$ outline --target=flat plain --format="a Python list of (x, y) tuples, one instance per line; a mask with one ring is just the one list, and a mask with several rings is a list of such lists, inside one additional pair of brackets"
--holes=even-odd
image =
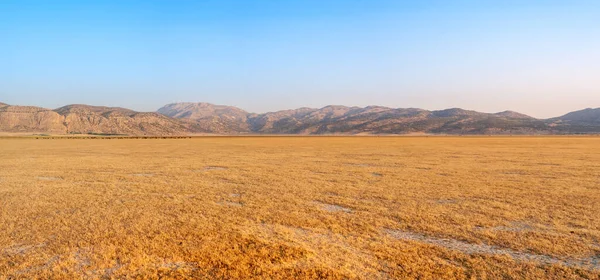
[(56, 139), (0, 138), (0, 279), (79, 279), (230, 278), (433, 279), (482, 279), (547, 278), (600, 279), (600, 137), (200, 137), (189, 139)]

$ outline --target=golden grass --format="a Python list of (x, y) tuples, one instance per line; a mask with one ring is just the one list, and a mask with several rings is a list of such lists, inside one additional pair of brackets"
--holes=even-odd
[(0, 279), (57, 278), (359, 278), (365, 279), (408, 278), (434, 279), (555, 278), (598, 279), (600, 270), (600, 138), (586, 137), (220, 137), (211, 138), (169, 139), (68, 140), (0, 139)]

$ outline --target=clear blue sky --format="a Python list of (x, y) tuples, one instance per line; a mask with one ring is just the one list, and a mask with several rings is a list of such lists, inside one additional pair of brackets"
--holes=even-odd
[(458, 107), (488, 112), (511, 109), (539, 117), (548, 117), (587, 107), (600, 107), (600, 1), (554, 0), (440, 1), (315, 0), (197, 1), (143, 1), (121, 0), (90, 1), (2, 0), (0, 4), (0, 102), (53, 108), (73, 103), (128, 107), (137, 110), (152, 111), (167, 103), (185, 101), (200, 101), (238, 106), (254, 113), (299, 107), (320, 107), (331, 104), (364, 106), (373, 105), (435, 109)]

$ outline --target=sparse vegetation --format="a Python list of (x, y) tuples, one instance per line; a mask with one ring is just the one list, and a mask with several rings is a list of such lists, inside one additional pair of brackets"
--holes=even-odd
[(0, 279), (97, 278), (356, 278), (367, 279), (406, 278), (437, 279), (443, 278), (472, 279), (550, 278), (599, 279), (600, 268), (600, 138), (590, 137), (209, 137), (188, 139), (67, 139), (3, 138), (0, 144)]

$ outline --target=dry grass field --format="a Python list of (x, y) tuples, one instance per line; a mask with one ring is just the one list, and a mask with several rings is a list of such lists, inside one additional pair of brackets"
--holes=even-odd
[(541, 278), (600, 279), (600, 138), (588, 137), (208, 137), (188, 139), (0, 139), (0, 279), (77, 279), (236, 278), (429, 279), (537, 279)]

